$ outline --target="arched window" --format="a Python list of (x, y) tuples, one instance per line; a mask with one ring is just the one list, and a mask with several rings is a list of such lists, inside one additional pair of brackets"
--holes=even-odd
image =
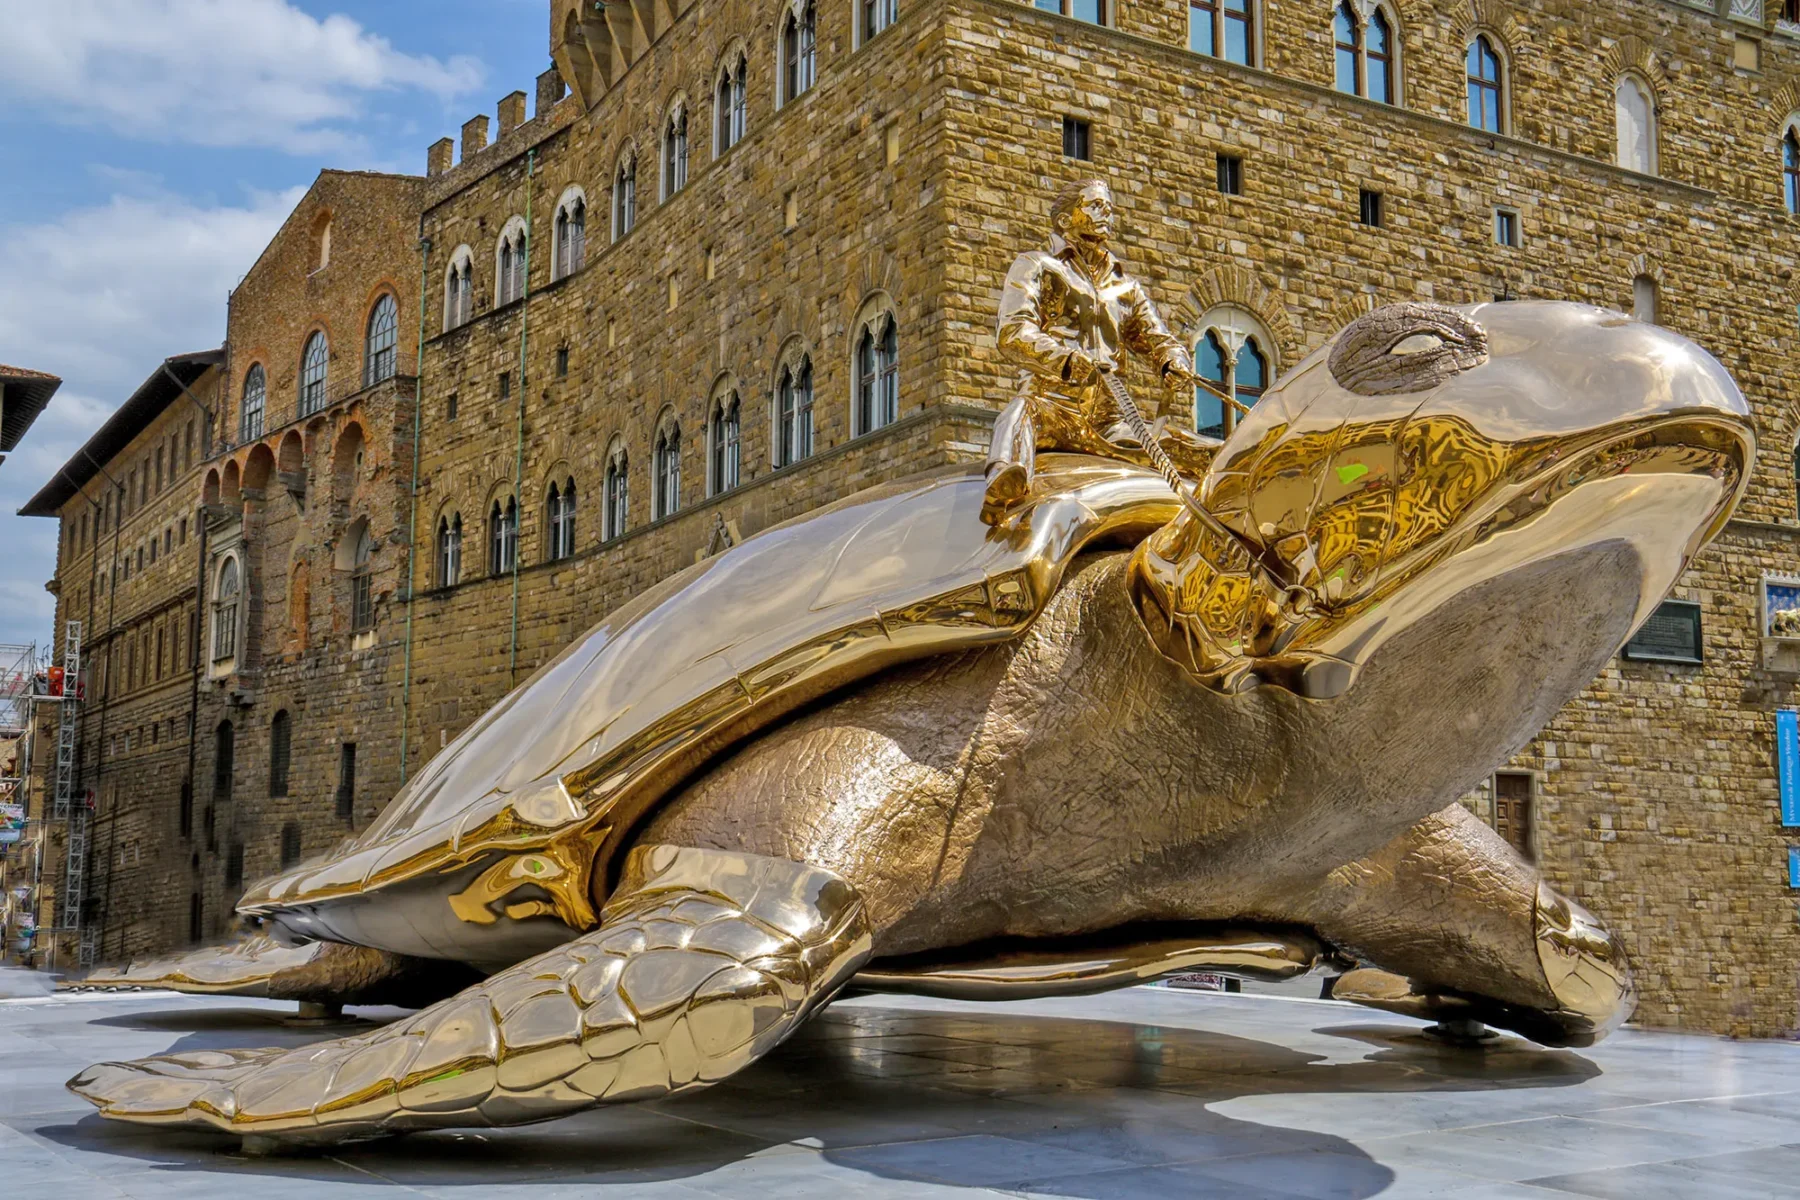
[(810, 357), (804, 357), (783, 367), (778, 383), (776, 401), (776, 443), (775, 466), (779, 468), (791, 465), (811, 456), (813, 443), (813, 371)]
[(1651, 90), (1643, 80), (1631, 73), (1621, 77), (1617, 85), (1615, 109), (1618, 166), (1645, 174), (1654, 174), (1657, 169), (1657, 138), (1655, 124), (1655, 107)]
[(366, 523), (361, 523), (352, 556), (351, 591), (351, 627), (353, 632), (363, 632), (374, 627), (374, 614), (372, 584), (372, 566), (373, 540)]
[(549, 561), (556, 561), (570, 557), (575, 553), (576, 486), (572, 478), (567, 478), (561, 486), (554, 482), (550, 486), (546, 503), (547, 545)]
[(234, 657), (236, 648), (240, 594), (241, 590), (239, 567), (235, 557), (227, 557), (220, 566), (215, 587), (213, 623), (213, 662), (227, 661)]
[(629, 505), (628, 457), (623, 445), (615, 443), (609, 457), (606, 474), (603, 522), (605, 539), (609, 540), (622, 536), (626, 530)]
[(276, 713), (271, 723), (270, 734), (270, 754), (269, 797), (274, 798), (286, 797), (289, 793), (289, 774), (291, 750), (291, 717), (285, 709)]
[(453, 256), (445, 278), (444, 317), (444, 328), (447, 332), (464, 324), (473, 316), (472, 299), (472, 252), (466, 245), (458, 249)]
[(859, 26), (859, 45), (875, 37), (895, 22), (898, 16), (898, 0), (860, 0), (861, 18)]
[(1641, 274), (1633, 279), (1633, 318), (1642, 322), (1653, 324), (1658, 321), (1659, 291), (1657, 283), (1651, 275)]
[(384, 293), (375, 305), (368, 322), (365, 353), (364, 386), (370, 387), (395, 376), (397, 367), (398, 310), (393, 293)]
[(460, 582), (463, 531), (460, 513), (453, 513), (448, 517), (440, 519), (437, 535), (437, 554), (436, 575), (439, 588), (453, 586)]
[(671, 417), (659, 428), (654, 448), (653, 467), (654, 471), (653, 520), (669, 516), (679, 511), (681, 504), (681, 434), (678, 422)]
[[(1263, 325), (1246, 311), (1229, 304), (1210, 311), (1201, 323), (1201, 331), (1194, 348), (1195, 373), (1246, 407), (1253, 406), (1267, 389), (1274, 373), (1273, 340)], [(1236, 425), (1236, 411), (1207, 388), (1195, 388), (1195, 429), (1204, 436), (1225, 438)]]
[(717, 495), (739, 486), (741, 475), (741, 409), (739, 397), (735, 390), (729, 390), (714, 399), (708, 426), (708, 439), (710, 459), (709, 495)]
[(516, 568), (517, 560), (518, 516), (516, 498), (508, 495), (503, 502), (497, 499), (492, 503), (490, 515), (489, 558), (488, 568), (490, 575), (497, 576), (510, 573)]
[(523, 220), (516, 217), (509, 221), (501, 236), (497, 251), (497, 274), (496, 305), (505, 305), (522, 299), (525, 294), (528, 276), (528, 238)]
[(1374, 8), (1365, 24), (1351, 0), (1343, 0), (1334, 11), (1333, 22), (1337, 90), (1391, 104), (1395, 101), (1394, 80), (1394, 47), (1391, 22), (1382, 8)]
[(636, 197), (637, 169), (634, 153), (628, 152), (620, 162), (615, 175), (613, 205), (613, 241), (617, 242), (631, 232), (635, 224), (637, 212)]
[[(1254, 65), (1258, 57), (1255, 0), (1189, 0), (1189, 46), (1192, 51), (1246, 65)], [(1046, 6), (1055, 0), (1039, 0)], [(1096, 23), (1105, 23), (1103, 14)]]
[(1481, 33), (1469, 44), (1466, 62), (1469, 123), (1475, 128), (1494, 133), (1505, 132), (1505, 67), (1488, 36)]
[(1784, 198), (1787, 212), (1800, 215), (1800, 128), (1791, 123), (1784, 134), (1782, 146)]
[(555, 220), (555, 247), (553, 269), (555, 277), (560, 279), (579, 271), (585, 264), (585, 229), (586, 207), (585, 196), (577, 190), (572, 189), (559, 204)]
[(807, 0), (802, 10), (789, 10), (783, 22), (780, 42), (782, 62), (782, 103), (790, 102), (808, 90), (816, 79), (816, 7), (812, 0)]
[(855, 417), (855, 434), (862, 435), (889, 425), (898, 418), (898, 355), (896, 322), (891, 312), (883, 311), (864, 325), (858, 342), (856, 368), (857, 386)]
[(299, 416), (303, 418), (322, 410), (326, 405), (326, 389), (329, 351), (327, 339), (323, 331), (317, 331), (310, 336), (305, 344), (301, 370)]
[(665, 125), (662, 148), (663, 165), (662, 182), (662, 199), (667, 200), (686, 186), (689, 163), (688, 120), (685, 104), (678, 103), (669, 114)]
[(261, 437), (264, 432), (266, 393), (266, 374), (262, 364), (254, 364), (245, 377), (240, 417), (240, 440), (245, 442)]
[(747, 94), (746, 90), (747, 56), (740, 50), (721, 70), (716, 90), (715, 106), (715, 158), (742, 140), (747, 130)]

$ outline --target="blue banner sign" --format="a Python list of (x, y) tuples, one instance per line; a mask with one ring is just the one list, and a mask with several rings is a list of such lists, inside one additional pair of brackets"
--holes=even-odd
[(1779, 794), (1782, 823), (1788, 827), (1800, 827), (1800, 710), (1786, 708), (1776, 710), (1776, 733)]
[(1800, 889), (1800, 847), (1789, 847), (1788, 854), (1789, 886), (1792, 889)]

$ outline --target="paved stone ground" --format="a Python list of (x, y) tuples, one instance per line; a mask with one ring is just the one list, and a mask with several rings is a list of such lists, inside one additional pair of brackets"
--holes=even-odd
[(104, 1123), (60, 1085), (88, 1062), (179, 1049), (305, 1042), (326, 1035), (282, 1027), (289, 1005), (151, 994), (0, 1000), (0, 1198), (270, 1200), (418, 1195), (493, 1200), (627, 1197), (660, 1200), (769, 1196), (787, 1199), (1029, 1194), (1109, 1200), (1116, 1197), (1627, 1197), (1631, 1200), (1800, 1196), (1800, 1047), (1626, 1030), (1590, 1052), (1547, 1051), (1510, 1038), (1481, 1051), (1444, 1048), (1420, 1036), (1418, 1024), (1339, 1004), (1255, 995), (1227, 996), (1144, 988), (1094, 998), (984, 1006), (868, 996), (836, 1005), (769, 1060), (715, 1089), (653, 1106), (620, 1107), (512, 1131), (418, 1135), (299, 1159), (245, 1158), (233, 1141)]

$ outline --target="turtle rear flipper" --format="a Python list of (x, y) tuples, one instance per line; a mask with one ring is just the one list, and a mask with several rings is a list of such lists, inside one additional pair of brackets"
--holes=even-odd
[(604, 1103), (650, 1099), (711, 1084), (741, 1069), (779, 1044), (811, 1012), (831, 999), (870, 955), (871, 938), (861, 899), (850, 883), (828, 871), (782, 860), (726, 852), (657, 846), (634, 849), (598, 930), (530, 959), (404, 1021), (361, 1035), (290, 1050), (191, 1053), (92, 1066), (68, 1084), (113, 1119), (216, 1128), (241, 1135), (301, 1142), (330, 1142), (426, 1128), (512, 1125), (544, 1120)]
[(461, 964), (399, 955), (369, 947), (320, 942), (288, 947), (266, 934), (244, 933), (227, 942), (168, 957), (97, 970), (82, 979), (64, 981), (58, 988), (113, 990), (152, 988), (198, 994), (252, 997), (328, 1005), (394, 1005), (419, 1008), (459, 991), (482, 978), (478, 972)]

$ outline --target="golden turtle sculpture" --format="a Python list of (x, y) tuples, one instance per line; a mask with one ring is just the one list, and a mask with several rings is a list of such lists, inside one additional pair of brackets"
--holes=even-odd
[(946, 469), (874, 488), (764, 533), (667, 581), (609, 616), (436, 756), (369, 828), (335, 852), (252, 888), (239, 910), (259, 933), (238, 945), (105, 973), (89, 981), (346, 1003), (439, 1001), (389, 1026), (300, 1049), (186, 1053), (88, 1068), (69, 1084), (109, 1117), (304, 1143), (431, 1128), (515, 1124), (707, 1086), (752, 1063), (847, 988), (1000, 999), (1101, 990), (1193, 968), (1278, 979), (1337, 963), (1336, 996), (1428, 1019), (1493, 1023), (1548, 1045), (1589, 1045), (1629, 1015), (1633, 995), (1620, 944), (1458, 803), (1595, 676), (1733, 512), (1756, 452), (1745, 401), (1719, 363), (1675, 333), (1579, 304), (1524, 302), (1470, 307), (1399, 305), (1361, 318), (1271, 389), (1225, 443), (1192, 494), (1137, 465), (1080, 455), (1045, 455), (1026, 500), (989, 528), (980, 470)]

